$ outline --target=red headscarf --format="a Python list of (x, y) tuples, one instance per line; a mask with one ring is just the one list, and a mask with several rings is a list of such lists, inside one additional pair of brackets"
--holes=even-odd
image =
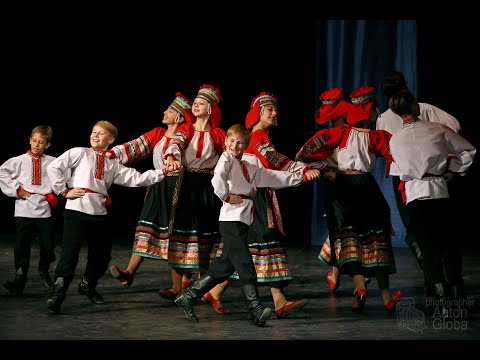
[(266, 92), (262, 92), (253, 99), (251, 103), (251, 108), (248, 113), (245, 120), (245, 124), (246, 128), (250, 130), (260, 119), (260, 115), (261, 107), (268, 105), (272, 105), (277, 106), (278, 100), (276, 96), (270, 93)]
[(352, 126), (361, 121), (370, 119), (372, 110), (374, 106), (375, 102), (375, 88), (368, 86), (364, 86), (355, 91), (350, 94), (351, 101), (351, 105), (347, 117), (347, 123)]
[(349, 103), (343, 99), (343, 88), (332, 88), (325, 91), (318, 97), (321, 103), (314, 116), (317, 123), (321, 125), (343, 114), (348, 112), (349, 108)]

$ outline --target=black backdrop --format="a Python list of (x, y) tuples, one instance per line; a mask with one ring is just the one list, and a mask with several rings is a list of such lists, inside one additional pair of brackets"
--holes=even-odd
[[(234, 123), (243, 122), (252, 98), (261, 91), (273, 91), (279, 96), (279, 125), (272, 134), (273, 141), (280, 152), (292, 157), (313, 131), (316, 94), (314, 89), (315, 77), (314, 20), (271, 21), (253, 28), (244, 20), (221, 19), (206, 27), (198, 27), (198, 23), (192, 22), (189, 27), (179, 26), (173, 27), (162, 22), (120, 17), (97, 18), (86, 21), (63, 16), (53, 21), (23, 22), (12, 28), (5, 45), (3, 118), (4, 136), (7, 140), (0, 163), (27, 150), (30, 131), (36, 125), (43, 123), (52, 125), (54, 130), (52, 145), (46, 152), (56, 157), (73, 146), (88, 146), (91, 127), (97, 120), (105, 119), (117, 124), (120, 134), (115, 144), (130, 140), (161, 124), (164, 109), (170, 104), (177, 90), (193, 99), (201, 84), (212, 84), (219, 88), (224, 99), (220, 104), (224, 130)], [(472, 58), (465, 55), (458, 40), (468, 34), (467, 25), (458, 21), (418, 20), (418, 95), (421, 101), (434, 104), (453, 114), (460, 120), (466, 137), (478, 146), (478, 138), (473, 110), (477, 94), (469, 88), (476, 74)], [(310, 244), (311, 184), (278, 192), (289, 241), (301, 244)], [(130, 241), (142, 204), (144, 189), (127, 189), (114, 186), (111, 190), (113, 204), (110, 210), (116, 221), (115, 235), (118, 241)], [(13, 199), (0, 195), (0, 219), (2, 232), (14, 232)], [(461, 192), (462, 199), (480, 198), (474, 185), (478, 178), (478, 160), (467, 178)], [(464, 223), (458, 226), (466, 234), (473, 233), (473, 224), (479, 211), (464, 212)], [(134, 167), (143, 171), (153, 167), (149, 158)], [(59, 229), (61, 225), (61, 210), (55, 213)]]

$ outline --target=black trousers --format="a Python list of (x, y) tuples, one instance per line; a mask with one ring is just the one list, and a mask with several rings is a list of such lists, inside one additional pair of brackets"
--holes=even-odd
[(457, 223), (452, 223), (452, 202), (450, 198), (443, 198), (441, 199), (415, 200), (407, 204), (411, 217), (412, 224), (415, 232), (417, 241), (421, 249), (424, 260), (425, 271), (434, 284), (441, 283), (445, 283), (447, 278), (449, 285), (456, 285), (462, 283), (462, 239), (456, 238), (454, 229), (459, 226)]
[(16, 239), (14, 247), (14, 257), (15, 269), (21, 268), (24, 272), (29, 269), (31, 253), (32, 240), (38, 237), (40, 252), (40, 256), (38, 270), (44, 272), (48, 271), (51, 263), (55, 261), (55, 252), (54, 254), (55, 245), (54, 226), (52, 217), (44, 218), (37, 218), (15, 217), (16, 229)]
[(411, 222), (411, 218), (407, 207), (403, 200), (401, 193), (398, 189), (399, 183), (400, 185), (400, 180), (399, 176), (392, 176), (392, 180), (393, 190), (399, 214), (406, 231), (405, 241), (409, 247), (415, 242), (416, 242), (415, 233), (412, 226)]
[(64, 218), (62, 248), (62, 252), (55, 271), (55, 278), (62, 277), (71, 280), (74, 276), (79, 257), (80, 251), (85, 240), (88, 246), (87, 263), (84, 275), (87, 278), (94, 284), (105, 274), (111, 259), (112, 244), (110, 223), (108, 215), (91, 215), (76, 211), (70, 210), (65, 210)]
[(257, 282), (257, 277), (256, 272), (247, 242), (249, 226), (243, 222), (235, 221), (219, 221), (219, 227), (223, 243), (223, 248), (221, 256), (214, 259), (210, 264), (206, 273), (217, 280), (220, 283), (226, 280), (237, 270), (239, 277), (239, 286), (248, 285)]

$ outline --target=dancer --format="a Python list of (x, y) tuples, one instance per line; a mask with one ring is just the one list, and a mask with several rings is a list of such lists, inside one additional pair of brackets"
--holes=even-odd
[(214, 167), (223, 151), (225, 140), (225, 131), (219, 127), (221, 120), (221, 113), (218, 104), (222, 100), (219, 89), (211, 85), (202, 85), (192, 105), (193, 122), (181, 125), (164, 154), (168, 172), (180, 170), (180, 177), (181, 185), (179, 194), (175, 204), (176, 211), (169, 239), (169, 251), (168, 255), (172, 279), (172, 289), (161, 288), (159, 294), (163, 298), (173, 301), (180, 292), (182, 275), (186, 269), (196, 270), (201, 274), (208, 268), (210, 261), (214, 258), (221, 239), (218, 222), (221, 201), (215, 196), (211, 182)]
[(412, 229), (422, 251), (425, 269), (428, 278), (432, 280), (435, 299), (442, 302), (442, 310), (448, 313), (448, 306), (444, 301), (452, 298), (460, 303), (465, 299), (464, 282), (462, 274), (462, 263), (461, 242), (454, 241), (455, 237), (451, 223), (453, 210), (447, 184), (457, 175), (464, 176), (472, 164), (476, 153), (475, 147), (464, 138), (446, 126), (436, 123), (419, 120), (420, 107), (415, 97), (407, 89), (390, 96), (389, 108), (403, 119), (403, 127), (394, 134), (390, 141), (391, 152), (400, 172), (401, 186), (404, 201), (411, 215)]
[[(324, 176), (327, 181), (324, 181), (324, 187), (323, 191), (327, 225), (329, 232), (327, 237), (319, 253), (318, 258), (326, 264), (332, 266), (332, 271), (327, 273), (327, 280), (331, 294), (334, 294), (340, 285), (340, 270), (337, 263), (335, 255), (335, 251), (332, 251), (335, 241), (339, 236), (338, 226), (335, 220), (335, 212), (332, 205), (337, 191), (335, 177), (337, 171), (338, 165), (337, 159), (338, 147), (336, 147), (332, 155), (324, 160), (327, 165)], [(331, 127), (346, 126), (346, 119), (349, 106), (348, 102), (343, 99), (343, 88), (332, 88), (323, 92), (319, 97), (320, 105), (316, 112), (314, 117), (316, 122), (320, 125), (324, 125), (331, 121)], [(314, 152), (306, 155), (299, 152), (295, 160), (308, 163), (316, 160)], [(323, 133), (328, 132), (328, 128), (323, 128), (316, 133), (314, 137), (318, 137)], [(308, 147), (308, 142), (303, 146)], [(303, 152), (307, 151), (304, 148)]]
[(335, 179), (337, 191), (333, 200), (333, 207), (340, 237), (335, 240), (335, 253), (340, 270), (350, 275), (353, 279), (358, 292), (352, 305), (352, 311), (357, 312), (363, 311), (366, 299), (365, 277), (376, 277), (385, 309), (391, 313), (403, 295), (399, 290), (389, 293), (389, 275), (396, 272), (391, 240), (390, 209), (371, 172), (374, 167), (377, 156), (385, 156), (389, 164), (392, 160), (388, 148), (388, 142), (391, 135), (385, 131), (369, 129), (370, 122), (376, 120), (378, 113), (376, 106), (374, 88), (366, 86), (355, 91), (350, 95), (352, 103), (348, 111), (346, 120), (348, 125), (332, 128), (311, 138), (298, 153), (296, 158), (308, 159), (313, 152), (316, 159), (326, 159), (339, 147), (337, 156), (338, 168)]
[[(277, 318), (287, 318), (290, 312), (298, 311), (305, 307), (308, 302), (307, 298), (291, 301), (286, 298), (284, 289), (293, 279), (287, 259), (286, 248), (287, 239), (283, 230), (282, 220), (275, 190), (267, 187), (258, 189), (253, 199), (255, 206), (255, 217), (249, 229), (248, 241), (250, 250), (257, 274), (258, 285), (266, 285), (270, 287), (273, 299)], [(304, 171), (307, 165), (303, 163), (293, 161), (277, 151), (270, 139), (269, 133), (277, 124), (277, 97), (269, 92), (262, 92), (252, 100), (251, 108), (246, 117), (246, 126), (251, 132), (250, 144), (243, 154), (243, 160), (262, 168), (294, 172)], [(211, 296), (215, 301), (219, 301), (230, 281), (226, 281), (212, 289)], [(316, 176), (316, 171), (306, 170), (305, 174), (309, 180)], [(308, 166), (321, 169), (325, 167), (325, 162), (319, 162)], [(235, 273), (232, 278), (238, 278)]]
[(38, 235), (40, 251), (38, 270), (43, 285), (48, 288), (52, 286), (52, 280), (49, 273), (50, 264), (55, 261), (55, 238), (52, 211), (58, 204), (58, 200), (52, 191), (52, 186), (47, 175), (47, 167), (55, 158), (43, 153), (50, 147), (53, 132), (51, 127), (47, 125), (38, 125), (32, 131), (30, 137), (30, 149), (24, 154), (11, 158), (2, 164), (0, 168), (0, 188), (5, 195), (15, 198), (15, 215), (16, 235), (14, 249), (14, 255), (15, 277), (11, 280), (6, 280), (2, 285), (13, 295), (22, 295), (27, 281), (27, 274), (29, 269), (32, 243), (33, 239)]
[[(391, 165), (389, 174), (392, 180), (393, 191), (399, 214), (406, 231), (405, 242), (415, 257), (424, 275), (424, 289), (426, 296), (433, 296), (433, 285), (429, 279), (427, 273), (423, 270), (424, 266), (424, 262), (421, 250), (415, 237), (415, 233), (412, 228), (411, 221), (407, 206), (403, 202), (401, 193), (398, 188), (400, 183), (400, 172), (396, 163), (394, 161)], [(457, 133), (461, 133), (461, 128), (459, 122), (456, 118), (439, 108), (427, 103), (419, 103), (420, 113), (418, 119), (431, 122), (440, 123), (447, 126)], [(395, 71), (391, 71), (386, 74), (382, 80), (381, 87), (388, 100), (395, 94), (404, 90), (408, 90), (407, 82), (401, 72)], [(392, 135), (402, 128), (403, 124), (403, 119), (389, 108), (381, 114), (377, 120), (376, 125), (376, 130), (386, 130)], [(450, 189), (452, 184), (449, 184)]]
[[(242, 156), (250, 141), (250, 133), (244, 125), (236, 124), (228, 129), (225, 142), (226, 150), (220, 158), (215, 168), (212, 182), (215, 193), (223, 202), (219, 217), (223, 248), (222, 254), (211, 262), (209, 268), (200, 280), (195, 281), (193, 285), (175, 299), (175, 303), (182, 308), (189, 319), (198, 322), (194, 309), (195, 300), (199, 299), (217, 284), (221, 283), (237, 272), (239, 279), (239, 285), (244, 296), (247, 307), (256, 325), (260, 327), (265, 326), (266, 321), (272, 313), (271, 309), (261, 304), (256, 283), (257, 276), (247, 242), (249, 227), (253, 220), (253, 205), (252, 197), (258, 188), (262, 187), (279, 188), (298, 185), (307, 179), (302, 172), (295, 173), (284, 171), (276, 171), (256, 166), (242, 160)], [(321, 174), (315, 169), (311, 178), (317, 177)], [(304, 172), (310, 169), (304, 167)]]
[[(180, 189), (180, 178), (178, 170), (167, 173), (165, 178), (162, 182), (158, 182), (147, 188), (143, 208), (136, 226), (131, 256), (127, 268), (123, 269), (117, 264), (111, 265), (110, 270), (113, 277), (121, 282), (123, 286), (130, 288), (136, 272), (145, 258), (168, 261), (169, 235), (175, 214), (174, 201)], [(118, 145), (107, 151), (107, 156), (116, 159), (124, 165), (131, 165), (152, 155), (154, 169), (161, 170), (165, 169), (164, 154), (180, 125), (185, 123), (191, 124), (193, 120), (191, 109), (192, 102), (179, 92), (177, 92), (173, 101), (165, 110), (162, 122), (168, 128), (157, 127), (134, 140)], [(189, 278), (185, 277), (182, 281), (183, 285), (188, 285)]]
[(94, 125), (90, 137), (90, 148), (82, 147), (76, 147), (66, 151), (52, 162), (47, 169), (49, 178), (55, 193), (63, 196), (67, 199), (64, 214), (62, 249), (61, 255), (55, 270), (55, 281), (47, 302), (47, 308), (54, 314), (59, 314), (69, 286), (74, 277), (82, 245), (85, 240), (88, 246), (87, 264), (84, 273), (78, 286), (78, 292), (88, 297), (92, 303), (101, 305), (105, 304), (103, 297), (97, 292), (96, 288), (99, 279), (103, 277), (111, 259), (112, 240), (107, 208), (110, 201), (108, 190), (112, 184), (130, 187), (148, 186), (163, 180), (164, 174), (162, 170), (149, 170), (141, 174), (136, 169), (126, 167), (115, 161), (106, 157), (105, 153), (118, 135), (118, 130), (113, 124), (102, 119)]

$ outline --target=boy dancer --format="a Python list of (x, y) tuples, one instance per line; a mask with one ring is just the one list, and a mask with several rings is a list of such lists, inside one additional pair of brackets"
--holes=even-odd
[(90, 135), (90, 148), (78, 147), (68, 150), (51, 163), (48, 169), (48, 174), (55, 193), (63, 196), (67, 199), (64, 214), (63, 246), (61, 256), (55, 271), (55, 280), (51, 294), (47, 301), (47, 307), (53, 314), (58, 314), (65, 297), (68, 287), (74, 276), (83, 240), (87, 240), (88, 254), (86, 269), (78, 287), (78, 292), (86, 296), (95, 304), (104, 304), (104, 299), (96, 290), (97, 281), (104, 275), (110, 261), (112, 245), (106, 207), (109, 203), (108, 190), (112, 184), (130, 187), (148, 186), (163, 180), (164, 174), (162, 170), (151, 170), (141, 173), (134, 169), (121, 165), (118, 161), (108, 158), (105, 154), (109, 146), (118, 137), (118, 129), (108, 121), (101, 120), (95, 124)]
[(27, 273), (30, 265), (31, 243), (34, 236), (38, 235), (40, 250), (40, 257), (38, 269), (43, 284), (47, 287), (51, 287), (52, 281), (48, 272), (51, 263), (55, 261), (55, 242), (53, 220), (51, 211), (58, 203), (57, 198), (53, 195), (50, 181), (47, 175), (46, 167), (56, 158), (43, 153), (51, 146), (52, 128), (47, 125), (39, 125), (32, 130), (30, 138), (31, 149), (24, 154), (11, 158), (0, 166), (0, 188), (5, 195), (16, 198), (14, 212), (16, 228), (16, 237), (14, 249), (15, 279), (4, 281), (3, 286), (13, 295), (22, 295), (27, 279)]
[(261, 327), (265, 326), (266, 320), (271, 316), (272, 310), (268, 307), (264, 308), (261, 304), (256, 283), (257, 279), (256, 272), (248, 246), (247, 241), (249, 227), (253, 220), (253, 204), (252, 197), (255, 193), (257, 187), (263, 187), (280, 188), (300, 185), (303, 181), (312, 180), (320, 176), (319, 171), (305, 168), (305, 172), (311, 170), (308, 177), (300, 172), (277, 171), (259, 167), (241, 160), (244, 151), (248, 146), (250, 139), (250, 133), (245, 126), (238, 124), (233, 126), (227, 131), (225, 143), (226, 149), (219, 159), (215, 168), (212, 183), (215, 193), (223, 202), (219, 218), (219, 226), (224, 246), (221, 256), (212, 261), (206, 273), (182, 294), (176, 297), (174, 301), (185, 313), (190, 320), (198, 322), (194, 309), (195, 301), (200, 298), (216, 285), (225, 281), (237, 270), (239, 277), (239, 283), (248, 309), (254, 320), (255, 325)]

